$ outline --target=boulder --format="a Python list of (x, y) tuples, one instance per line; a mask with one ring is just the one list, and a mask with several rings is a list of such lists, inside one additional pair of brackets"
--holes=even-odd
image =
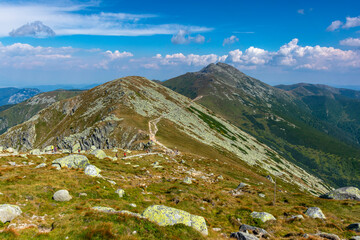
[(234, 238), (238, 240), (258, 240), (259, 238), (251, 234), (243, 232), (233, 232), (235, 233), (231, 233), (230, 238)]
[(96, 207), (92, 207), (92, 209), (98, 211), (106, 213), (116, 213), (118, 212), (114, 209), (109, 207), (95, 206)]
[(114, 192), (117, 193), (121, 199), (125, 194), (125, 191), (124, 190), (119, 188), (120, 189), (118, 189)]
[(294, 215), (289, 218), (291, 220), (303, 220), (304, 219), (303, 215), (299, 214), (300, 215)]
[(1, 204), (0, 207), (0, 221), (4, 223), (9, 222), (21, 214), (22, 212), (19, 206), (15, 205), (5, 204)]
[(319, 233), (315, 234), (315, 235), (320, 237), (324, 239), (335, 240), (341, 240), (340, 237), (334, 234), (324, 233), (320, 232), (322, 233)]
[(30, 154), (33, 155), (41, 155), (41, 151), (38, 149), (34, 149), (30, 151)]
[(70, 201), (72, 198), (67, 190), (60, 190), (56, 192), (55, 192), (53, 196), (53, 199), (56, 201)]
[(316, 207), (310, 207), (306, 210), (305, 215), (306, 215), (312, 218), (315, 218), (326, 219), (325, 215), (323, 213), (320, 208)]
[(101, 170), (95, 166), (93, 165), (87, 165), (84, 170), (84, 172), (85, 174), (90, 176), (93, 177), (98, 177), (102, 176), (100, 174)]
[(320, 197), (322, 198), (340, 200), (355, 200), (360, 201), (360, 191), (358, 188), (354, 187), (344, 187), (342, 188), (341, 188), (331, 191), (328, 193), (321, 196)]
[(260, 237), (265, 237), (270, 236), (268, 232), (265, 230), (261, 228), (256, 227), (244, 224), (242, 224), (239, 228), (239, 232), (250, 232), (254, 235), (256, 235)]
[(265, 212), (252, 212), (251, 215), (252, 218), (259, 219), (263, 222), (265, 222), (271, 220), (276, 220), (276, 219), (272, 214)]
[(78, 155), (72, 154), (74, 155), (70, 155), (54, 160), (52, 163), (53, 166), (59, 165), (62, 169), (64, 167), (73, 168), (80, 168), (84, 169), (86, 166), (90, 164), (90, 163), (87, 157), (82, 155)]
[(355, 223), (351, 224), (348, 226), (347, 225), (347, 229), (357, 232), (360, 232), (360, 223)]
[(161, 205), (152, 205), (143, 212), (142, 216), (160, 225), (161, 226), (165, 226), (177, 224), (183, 224), (191, 227), (202, 233), (204, 235), (208, 235), (208, 231), (206, 223), (204, 218), (200, 216), (193, 215), (185, 211), (165, 206)]
[(41, 168), (46, 167), (46, 163), (42, 163), (40, 164), (35, 167), (36, 168)]
[(103, 159), (107, 157), (106, 153), (102, 150), (101, 149), (97, 149), (97, 150), (90, 151), (92, 152), (90, 153), (99, 159)]

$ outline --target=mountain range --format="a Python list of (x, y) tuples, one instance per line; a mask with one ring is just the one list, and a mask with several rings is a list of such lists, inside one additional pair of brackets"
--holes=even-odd
[(0, 88), (0, 106), (19, 103), (27, 99), (40, 93), (40, 90), (36, 88), (22, 88), (22, 89), (10, 87), (11, 88)]

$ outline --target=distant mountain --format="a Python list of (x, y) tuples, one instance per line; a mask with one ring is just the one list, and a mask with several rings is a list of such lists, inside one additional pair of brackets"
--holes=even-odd
[(4, 133), (7, 129), (11, 127), (21, 123), (31, 118), (41, 110), (45, 108), (58, 101), (72, 97), (78, 95), (83, 91), (58, 90), (56, 91), (41, 93), (27, 100), (17, 104), (13, 105), (6, 105), (0, 107), (0, 134)]
[(19, 103), (40, 93), (41, 92), (39, 89), (33, 88), (25, 88), (21, 89), (17, 88), (0, 88), (0, 106), (10, 104), (15, 104)]
[[(161, 83), (175, 91), (191, 98), (198, 103), (210, 109), (216, 114), (225, 118), (243, 130), (251, 134), (267, 145), (276, 150), (286, 159), (295, 163), (308, 171), (313, 173), (335, 186), (360, 185), (360, 148), (354, 140), (356, 134), (350, 134), (352, 130), (346, 131), (335, 124), (322, 116), (323, 110), (316, 110), (317, 100), (311, 101), (301, 96), (307, 93), (312, 98), (312, 94), (320, 94), (317, 98), (322, 95), (333, 96), (337, 92), (342, 93), (336, 99), (347, 96), (343, 106), (344, 109), (352, 107), (350, 111), (346, 111), (350, 116), (343, 122), (354, 121), (358, 123), (357, 118), (350, 115), (352, 111), (359, 116), (358, 112), (360, 108), (358, 104), (358, 94), (351, 90), (338, 90), (322, 86), (322, 94), (319, 88), (310, 90), (300, 86), (282, 86), (288, 91), (268, 85), (241, 72), (232, 66), (222, 63), (209, 65), (198, 72), (188, 73)], [(333, 104), (333, 110), (328, 112), (332, 115), (341, 109)], [(358, 125), (350, 124), (350, 128)], [(292, 91), (296, 89), (300, 91)]]

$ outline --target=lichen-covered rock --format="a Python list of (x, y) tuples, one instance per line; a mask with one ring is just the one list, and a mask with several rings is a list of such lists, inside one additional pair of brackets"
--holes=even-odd
[(126, 210), (122, 210), (117, 212), (121, 214), (126, 214), (132, 216), (140, 218), (145, 218), (145, 217), (138, 213), (136, 213)]
[(92, 207), (92, 209), (98, 211), (106, 213), (116, 213), (118, 212), (114, 209), (109, 207), (95, 206), (96, 207)]
[(360, 191), (358, 188), (354, 187), (344, 187), (332, 191), (328, 193), (321, 196), (323, 198), (339, 200), (355, 200), (360, 201)]
[(98, 149), (94, 150), (90, 153), (99, 159), (103, 159), (107, 157), (106, 153), (102, 150), (101, 149)]
[(276, 219), (272, 214), (265, 212), (252, 212), (251, 215), (252, 218), (260, 219), (263, 223), (264, 222), (271, 220), (276, 220)]
[(231, 233), (230, 238), (234, 238), (238, 240), (258, 240), (259, 238), (251, 234), (243, 232), (233, 232), (235, 233)]
[(360, 223), (355, 223), (351, 224), (348, 226), (347, 225), (347, 229), (357, 232), (360, 232)]
[(60, 190), (56, 192), (55, 192), (53, 196), (53, 199), (56, 201), (70, 201), (72, 198), (67, 190)]
[(4, 223), (7, 222), (9, 222), (21, 214), (22, 212), (19, 206), (15, 205), (5, 204), (1, 204), (0, 207), (0, 221)]
[(40, 155), (41, 153), (42, 152), (38, 149), (34, 149), (30, 151), (30, 154), (33, 155)]
[(85, 168), (84, 172), (85, 174), (90, 176), (93, 177), (98, 177), (102, 176), (100, 174), (101, 170), (95, 166), (93, 165), (87, 165)]
[(66, 156), (55, 160), (52, 162), (52, 165), (60, 165), (60, 167), (76, 168), (80, 168), (84, 169), (86, 166), (90, 164), (90, 163), (87, 157), (82, 155), (77, 155), (73, 154), (73, 155)]
[(309, 207), (305, 213), (305, 215), (310, 216), (308, 217), (315, 218), (326, 219), (325, 215), (323, 213), (320, 208), (316, 207), (310, 207), (310, 209)]
[(125, 191), (124, 190), (119, 188), (120, 189), (118, 189), (114, 192), (117, 193), (121, 199), (125, 194)]
[(177, 224), (183, 224), (191, 227), (195, 229), (205, 235), (208, 235), (208, 231), (206, 223), (204, 218), (200, 216), (193, 215), (185, 211), (165, 206), (161, 205), (152, 205), (143, 212), (142, 216), (162, 226), (172, 225)]

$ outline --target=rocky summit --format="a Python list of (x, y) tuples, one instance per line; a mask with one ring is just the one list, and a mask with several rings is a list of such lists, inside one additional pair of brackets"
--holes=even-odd
[[(146, 78), (133, 76), (115, 80), (68, 98), (53, 102), (27, 120), (9, 129), (0, 136), (0, 239), (199, 239), (346, 239), (355, 238), (359, 235), (360, 207), (356, 198), (357, 192), (353, 188), (335, 189), (325, 181), (286, 158), (286, 154), (267, 142), (261, 141), (217, 112), (197, 103), (199, 99), (191, 99)], [(275, 95), (293, 99), (292, 95), (270, 88), (266, 85), (221, 64), (213, 64), (202, 70), (201, 74), (222, 78), (224, 86), (247, 88), (247, 93), (263, 93), (258, 96), (263, 101)]]

